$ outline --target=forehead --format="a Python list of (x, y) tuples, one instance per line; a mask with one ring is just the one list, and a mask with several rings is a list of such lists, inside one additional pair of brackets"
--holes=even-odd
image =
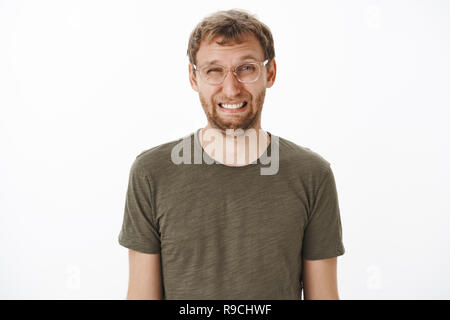
[(241, 42), (237, 43), (231, 40), (224, 45), (217, 44), (223, 39), (223, 36), (215, 36), (209, 43), (204, 40), (201, 43), (197, 55), (197, 64), (200, 65), (215, 63), (226, 64), (230, 63), (231, 64), (246, 60), (255, 60), (262, 61), (264, 58), (263, 50), (257, 38), (253, 35), (246, 35), (241, 38)]

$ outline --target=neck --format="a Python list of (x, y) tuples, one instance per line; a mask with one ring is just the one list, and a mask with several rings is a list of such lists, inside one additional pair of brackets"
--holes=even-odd
[(199, 135), (200, 144), (210, 157), (220, 163), (230, 166), (240, 166), (247, 165), (255, 161), (266, 151), (268, 146), (270, 143), (270, 137), (267, 132), (263, 130), (260, 126), (253, 128), (245, 129), (227, 129), (225, 130), (214, 128), (208, 124), (208, 125), (200, 130)]

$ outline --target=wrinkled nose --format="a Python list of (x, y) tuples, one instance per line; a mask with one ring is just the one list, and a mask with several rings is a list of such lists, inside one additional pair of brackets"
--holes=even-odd
[(242, 83), (238, 81), (232, 72), (228, 72), (228, 73), (223, 81), (222, 86), (222, 91), (224, 95), (231, 98), (239, 95), (241, 91), (241, 89)]

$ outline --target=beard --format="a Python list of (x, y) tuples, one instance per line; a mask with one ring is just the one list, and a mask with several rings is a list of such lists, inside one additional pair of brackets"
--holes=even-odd
[[(220, 114), (217, 109), (217, 104), (212, 97), (209, 103), (200, 92), (199, 95), (201, 103), (209, 124), (213, 128), (224, 131), (227, 129), (232, 129), (234, 130), (241, 129), (245, 130), (254, 127), (259, 122), (265, 97), (265, 88), (256, 95), (256, 99), (242, 99), (248, 102), (248, 110), (243, 114), (236, 116), (225, 116)], [(233, 99), (236, 100), (242, 100), (240, 99)]]

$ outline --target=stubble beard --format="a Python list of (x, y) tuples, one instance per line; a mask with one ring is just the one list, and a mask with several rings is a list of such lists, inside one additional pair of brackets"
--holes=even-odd
[(247, 103), (255, 103), (256, 107), (256, 112), (251, 109), (251, 112), (246, 114), (245, 117), (239, 116), (239, 121), (233, 120), (227, 120), (221, 117), (218, 113), (217, 108), (214, 101), (208, 102), (199, 92), (199, 97), (204, 111), (206, 115), (209, 125), (213, 128), (218, 129), (224, 132), (228, 129), (232, 129), (234, 130), (241, 129), (246, 130), (250, 128), (254, 128), (259, 121), (261, 116), (262, 107), (264, 102), (265, 96), (265, 89), (263, 89), (256, 97), (255, 101), (247, 101)]

